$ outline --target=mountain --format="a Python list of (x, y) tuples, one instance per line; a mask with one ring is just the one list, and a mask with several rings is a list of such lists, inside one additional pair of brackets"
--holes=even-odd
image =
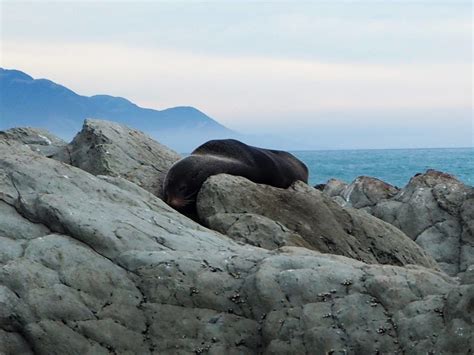
[(200, 144), (210, 139), (221, 138), (236, 138), (238, 134), (230, 130), (197, 109), (192, 107), (176, 107), (163, 110), (157, 110), (140, 107), (124, 98), (106, 95), (82, 96), (63, 86), (46, 79), (35, 79), (25, 73), (18, 70), (9, 70), (0, 68), (0, 129), (22, 126), (31, 126), (44, 128), (65, 139), (69, 140), (79, 131), (85, 118), (95, 118), (111, 120), (122, 123), (145, 132), (163, 143), (180, 152), (189, 152)]

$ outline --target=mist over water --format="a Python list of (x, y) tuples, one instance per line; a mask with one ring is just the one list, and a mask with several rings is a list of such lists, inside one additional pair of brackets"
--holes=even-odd
[(402, 187), (408, 183), (409, 179), (417, 173), (422, 173), (429, 169), (436, 169), (453, 175), (466, 184), (474, 186), (474, 148), (437, 148), (435, 149), (406, 149), (348, 150), (293, 151), (292, 153), (307, 165), (310, 172), (309, 181), (311, 185), (327, 182), (330, 178), (336, 178), (349, 183), (359, 176), (363, 175), (378, 178), (395, 186)]

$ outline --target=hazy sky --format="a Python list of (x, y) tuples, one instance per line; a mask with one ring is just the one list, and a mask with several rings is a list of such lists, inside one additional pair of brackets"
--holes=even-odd
[(196, 107), (230, 128), (244, 132), (274, 134), (301, 142), (302, 146), (322, 148), (452, 147), (473, 145), (472, 86), (472, 6), (470, 1), (270, 1), (174, 1), (170, 2), (56, 1), (1, 1), (1, 67), (23, 70), (34, 77), (44, 77), (62, 84), (82, 95), (107, 94), (125, 97), (142, 106), (160, 109), (180, 105), (188, 105)]

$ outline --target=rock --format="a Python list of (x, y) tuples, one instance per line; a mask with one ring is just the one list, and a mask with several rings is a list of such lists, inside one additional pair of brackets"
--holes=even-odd
[[(204, 223), (212, 229), (216, 229), (238, 240), (248, 240), (248, 234), (253, 234), (252, 240), (266, 240), (268, 244), (279, 246), (284, 245), (302, 245), (302, 240), (313, 249), (322, 252), (343, 255), (369, 263), (391, 264), (396, 265), (417, 264), (436, 268), (436, 263), (418, 246), (400, 231), (389, 224), (361, 211), (343, 208), (319, 191), (301, 182), (297, 182), (287, 189), (280, 189), (265, 185), (258, 185), (244, 178), (222, 174), (208, 178), (197, 196), (197, 208), (199, 216)], [(253, 216), (252, 227), (235, 227), (241, 218), (245, 218), (249, 214), (264, 216), (260, 221)], [(269, 219), (275, 226), (269, 229)], [(276, 228), (277, 223), (285, 228)]]
[(465, 272), (470, 265), (474, 265), (474, 188), (463, 184), (453, 176), (433, 170), (428, 170), (425, 174), (421, 174), (412, 178), (408, 184), (394, 197), (386, 201), (381, 201), (372, 208), (373, 215), (394, 225), (403, 231), (433, 256), (443, 270), (451, 275)]
[(348, 207), (348, 202), (342, 197), (338, 195), (332, 198), (334, 202), (335, 202), (341, 206), (342, 207)]
[(0, 140), (11, 141), (15, 141), (29, 146), (32, 150), (48, 157), (52, 156), (65, 147), (67, 143), (46, 130), (42, 129), (27, 127), (22, 127), (18, 128), (14, 128), (3, 131), (0, 131)]
[(472, 265), (471, 265), (463, 272), (458, 274), (459, 280), (464, 284), (474, 284), (474, 264)]
[(25, 355), (34, 354), (29, 346), (27, 342), (21, 335), (17, 333), (7, 332), (0, 329), (0, 349), (2, 349), (2, 353), (7, 354), (20, 354)]
[(107, 175), (117, 177), (122, 177), (138, 185), (157, 196), (161, 196), (162, 183), (167, 172), (173, 163), (181, 158), (178, 154), (155, 141), (143, 133), (129, 128), (123, 125), (107, 121), (87, 119), (84, 123), (82, 131), (78, 133), (72, 142), (53, 157), (54, 158), (80, 168), (95, 175)]
[(451, 175), (433, 170), (429, 170), (425, 173), (414, 176), (404, 188), (398, 189), (377, 179), (362, 177), (357, 178), (354, 182), (345, 187), (339, 182), (328, 182), (323, 192), (342, 206), (350, 206), (361, 209), (397, 227), (417, 243), (433, 257), (444, 271), (453, 276), (457, 275), (461, 277), (470, 265), (474, 265), (474, 188), (464, 184)]
[(330, 179), (325, 185), (324, 183), (324, 188), (321, 190), (329, 196), (332, 197), (336, 196), (341, 195), (342, 191), (346, 189), (348, 185), (344, 182), (340, 180), (336, 179)]
[(256, 246), (271, 250), (287, 245), (304, 247), (312, 249), (312, 245), (305, 241), (304, 238), (297, 233), (290, 230), (280, 223), (261, 215), (249, 213), (218, 213), (207, 218), (207, 223), (214, 230), (218, 231), (239, 242)]
[(379, 202), (393, 197), (398, 193), (399, 189), (376, 178), (364, 176), (358, 176), (351, 184), (347, 184), (340, 180), (336, 179), (330, 179), (324, 186), (322, 190), (325, 194), (331, 197), (339, 204), (344, 207), (365, 208), (370, 212), (370, 208)]
[(271, 251), (235, 242), (225, 236), (201, 226), (174, 211), (157, 197), (121, 177), (97, 177), (77, 168), (42, 156), (21, 145), (0, 141), (0, 236), (14, 244), (0, 262), (0, 350), (7, 354), (186, 354), (207, 352), (211, 354), (310, 353), (317, 351), (323, 353), (467, 353), (473, 351), (473, 286), (424, 267), (368, 264), (353, 259), (298, 247), (284, 247)]
[(346, 205), (351, 207), (358, 208), (371, 207), (383, 200), (390, 199), (398, 193), (399, 189), (378, 179), (365, 176), (360, 176), (342, 190), (337, 193), (339, 195), (346, 201)]

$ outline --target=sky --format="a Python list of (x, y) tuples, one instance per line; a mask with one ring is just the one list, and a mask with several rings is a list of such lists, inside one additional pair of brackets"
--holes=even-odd
[(54, 1), (14, 1), (2, 0), (0, 8), (1, 67), (19, 69), (36, 78), (47, 78), (63, 85), (82, 95), (107, 94), (124, 97), (141, 106), (160, 109), (176, 106), (194, 106), (229, 128), (248, 134), (264, 134), (296, 142), (295, 148), (324, 149), (370, 148), (464, 147), (473, 146), (472, 83), (472, 6), (471, 1), (255, 1)]

